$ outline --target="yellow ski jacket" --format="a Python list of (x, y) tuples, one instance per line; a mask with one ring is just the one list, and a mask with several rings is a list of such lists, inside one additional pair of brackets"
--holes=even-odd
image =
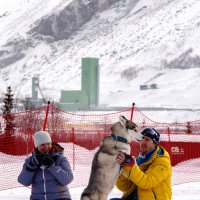
[(172, 172), (170, 158), (168, 152), (162, 147), (158, 146), (149, 160), (139, 166), (136, 164), (133, 166), (126, 166), (122, 167), (122, 172), (119, 177), (116, 183), (117, 188), (123, 192), (124, 192), (122, 199), (132, 200), (129, 198), (125, 198), (135, 190), (137, 191), (138, 200), (171, 200), (172, 196), (171, 185), (171, 180)]

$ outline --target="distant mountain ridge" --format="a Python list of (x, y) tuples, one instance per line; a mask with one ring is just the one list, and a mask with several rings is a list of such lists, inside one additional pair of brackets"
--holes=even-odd
[(73, 0), (64, 8), (58, 12), (54, 13), (40, 20), (38, 24), (34, 28), (29, 31), (29, 33), (37, 34), (45, 36), (49, 36), (52, 40), (53, 41), (67, 39), (76, 31), (80, 29), (81, 26), (93, 18), (96, 13), (102, 12), (105, 10), (109, 9), (112, 4), (117, 2), (121, 0)]

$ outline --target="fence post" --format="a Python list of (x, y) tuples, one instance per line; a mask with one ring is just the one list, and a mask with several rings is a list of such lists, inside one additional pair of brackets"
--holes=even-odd
[[(169, 126), (167, 129), (168, 138), (169, 146), (169, 152), (170, 158), (172, 155), (172, 151), (171, 138), (170, 139), (171, 133)], [(171, 157), (171, 159), (172, 159), (172, 158)]]
[(72, 129), (72, 141), (73, 149), (72, 156), (73, 158), (72, 157), (73, 163), (73, 170), (75, 170), (75, 132), (73, 126)]
[(192, 132), (192, 127), (190, 122), (187, 122), (186, 128), (187, 128), (186, 132), (187, 134), (191, 134)]
[(46, 114), (43, 128), (43, 131), (45, 131), (47, 122), (48, 116), (49, 111), (50, 101), (48, 101), (46, 109)]
[(170, 136), (171, 132), (169, 126), (167, 130), (168, 136), (168, 141), (171, 142), (170, 140)]
[(130, 120), (130, 121), (134, 121), (133, 120), (134, 109), (135, 103), (132, 103), (131, 115)]

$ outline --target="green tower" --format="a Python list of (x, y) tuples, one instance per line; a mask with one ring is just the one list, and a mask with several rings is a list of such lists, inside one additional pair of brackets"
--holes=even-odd
[(99, 59), (97, 58), (82, 58), (82, 75), (81, 79), (82, 91), (85, 91), (88, 97), (88, 101), (89, 105), (90, 108), (98, 106), (99, 102)]
[(88, 109), (97, 107), (99, 103), (99, 62), (98, 58), (82, 58), (82, 63), (81, 84), (81, 90), (69, 90), (71, 91), (63, 90), (61, 91), (60, 108), (60, 109), (68, 111), (86, 110)]

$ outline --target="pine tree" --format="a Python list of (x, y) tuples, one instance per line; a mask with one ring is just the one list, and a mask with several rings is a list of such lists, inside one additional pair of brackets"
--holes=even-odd
[(3, 117), (5, 120), (6, 126), (4, 130), (5, 130), (6, 137), (7, 136), (13, 136), (15, 131), (15, 125), (14, 121), (15, 119), (13, 114), (11, 114), (11, 112), (13, 108), (13, 100), (14, 100), (13, 98), (14, 94), (13, 96), (12, 92), (10, 85), (8, 88), (7, 86), (7, 91), (4, 95), (3, 103), (4, 103), (2, 110), (3, 110), (3, 115), (4, 113)]

